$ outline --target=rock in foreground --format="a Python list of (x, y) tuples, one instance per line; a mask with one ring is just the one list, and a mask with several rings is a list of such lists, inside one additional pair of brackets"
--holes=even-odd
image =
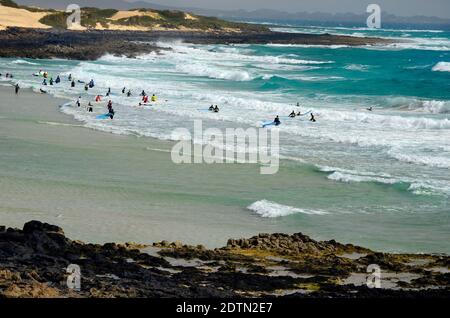
[[(278, 234), (264, 234), (248, 239), (230, 240), (225, 248), (209, 250), (202, 246), (188, 246), (178, 242), (173, 243), (163, 242), (147, 246), (128, 243), (122, 245), (111, 243), (102, 245), (88, 244), (68, 239), (60, 227), (36, 221), (25, 223), (23, 230), (0, 227), (0, 296), (7, 297), (212, 297), (260, 297), (269, 296), (292, 297), (342, 297), (346, 298), (367, 297), (450, 297), (450, 257), (437, 255), (418, 255), (377, 253), (365, 248), (328, 241), (318, 242), (300, 233), (292, 235)], [(78, 265), (81, 271), (81, 289), (77, 291), (69, 288), (67, 284), (68, 276), (67, 267), (72, 264)], [(368, 288), (367, 283), (367, 267), (375, 263), (381, 270), (381, 288)]]

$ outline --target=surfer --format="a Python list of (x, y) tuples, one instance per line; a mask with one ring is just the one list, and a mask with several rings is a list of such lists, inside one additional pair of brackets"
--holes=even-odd
[(155, 94), (153, 94), (151, 100), (152, 102), (156, 102), (157, 100), (157, 98)]
[(69, 74), (68, 79), (70, 81), (72, 81), (72, 74)]
[(112, 102), (113, 101), (109, 100), (107, 105), (108, 111), (112, 110)]
[(17, 96), (20, 88), (18, 82), (15, 86), (15, 93)]
[(122, 92), (123, 95), (125, 93), (126, 87), (123, 87)]
[(277, 126), (281, 124), (281, 122), (278, 115), (277, 115), (274, 120), (274, 124)]
[(144, 96), (143, 99), (143, 103), (146, 104), (148, 103), (148, 96)]
[(72, 88), (76, 87), (75, 86), (75, 82), (76, 81), (72, 80), (71, 85)]
[(209, 111), (214, 111), (214, 105), (212, 105), (209, 107)]
[(111, 120), (114, 118), (115, 112), (113, 108), (112, 107), (109, 109), (109, 113), (108, 114)]
[(47, 93), (45, 90), (41, 89), (40, 88), (40, 92), (44, 94)]
[(45, 78), (42, 83), (42, 85), (45, 85), (46, 87), (47, 83), (46, 79)]
[(88, 91), (89, 88), (87, 84), (85, 84), (84, 89), (86, 91)]
[(107, 91), (106, 96), (109, 96), (111, 92), (111, 90), (112, 89), (108, 88), (108, 93)]
[(101, 96), (99, 95), (97, 95), (95, 99), (95, 102), (101, 102)]
[(311, 114), (310, 121), (312, 122), (316, 122), (316, 120), (312, 112)]
[(94, 81), (92, 78), (89, 83), (89, 88), (93, 88), (95, 86)]
[(60, 83), (61, 79), (60, 81), (60, 76), (58, 75), (55, 81), (56, 84)]
[(53, 85), (54, 82), (52, 77), (50, 77), (49, 84), (52, 85)]
[(127, 95), (127, 97), (130, 97), (132, 95), (131, 90), (128, 90)]
[(296, 116), (296, 114), (294, 110), (290, 113), (289, 117), (291, 118), (295, 118)]
[(146, 96), (145, 90), (142, 90), (142, 91), (140, 95), (142, 96)]
[(88, 112), (93, 112), (93, 108), (91, 102), (88, 103), (88, 109), (87, 107)]
[(214, 112), (217, 113), (220, 111), (217, 105), (214, 107)]
[(368, 111), (373, 111), (373, 107), (372, 106), (366, 109)]
[(296, 105), (298, 107), (300, 107), (300, 103), (298, 101)]

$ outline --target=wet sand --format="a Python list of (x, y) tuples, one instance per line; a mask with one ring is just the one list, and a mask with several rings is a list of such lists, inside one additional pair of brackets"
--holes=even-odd
[(189, 243), (201, 243), (212, 246), (225, 244), (228, 238), (274, 230), (270, 221), (267, 227), (257, 223), (248, 223), (249, 213), (230, 204), (220, 195), (223, 188), (233, 188), (230, 184), (222, 183), (223, 174), (240, 174), (245, 181), (245, 174), (259, 174), (259, 166), (228, 165), (220, 171), (209, 165), (176, 165), (171, 162), (170, 155), (171, 143), (151, 139), (117, 135), (96, 131), (83, 127), (81, 123), (58, 111), (58, 107), (66, 101), (23, 89), (16, 97), (12, 87), (0, 87), (0, 154), (0, 218), (3, 224), (19, 227), (31, 219), (37, 219), (63, 226), (72, 237), (95, 242), (124, 241), (151, 242), (161, 240), (182, 240)]
[[(283, 160), (277, 175), (260, 175), (260, 165), (240, 164), (192, 164), (176, 165), (171, 160), (170, 151), (174, 143), (142, 137), (119, 135), (89, 129), (57, 109), (66, 101), (23, 89), (15, 97), (13, 87), (0, 87), (0, 224), (21, 228), (26, 221), (38, 220), (61, 226), (69, 237), (95, 243), (132, 241), (144, 243), (166, 240), (217, 247), (225, 245), (229, 238), (249, 237), (261, 233), (304, 233), (318, 240), (335, 239), (344, 243), (352, 243), (383, 251), (432, 252), (444, 252), (448, 250), (446, 224), (431, 240), (426, 231), (420, 232), (413, 230), (427, 223), (427, 214), (371, 213), (348, 213), (339, 210), (339, 205), (376, 206), (381, 200), (387, 205), (411, 200), (408, 194), (387, 187), (368, 184), (348, 184), (332, 182), (309, 166)], [(250, 204), (264, 199), (299, 208), (326, 210), (329, 214), (320, 215), (300, 213), (279, 218), (264, 218), (247, 209)], [(421, 205), (431, 199), (413, 198)]]

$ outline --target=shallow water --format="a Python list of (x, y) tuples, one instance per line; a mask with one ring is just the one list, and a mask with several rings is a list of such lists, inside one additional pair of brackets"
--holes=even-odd
[[(4, 135), (17, 134), (20, 139), (2, 138), (2, 153), (2, 187), (5, 196), (23, 192), (30, 196), (19, 204), (15, 201), (3, 207), (10, 220), (16, 220), (20, 210), (24, 219), (32, 214), (58, 219), (81, 237), (102, 241), (131, 240), (146, 242), (165, 239), (222, 246), (228, 237), (246, 236), (260, 232), (303, 232), (317, 238), (335, 239), (384, 250), (420, 252), (449, 252), (450, 138), (450, 75), (445, 67), (450, 55), (443, 38), (449, 39), (448, 33), (414, 32), (415, 40), (422, 39), (421, 46), (367, 48), (284, 46), (197, 46), (166, 42), (173, 50), (162, 55), (147, 55), (135, 60), (108, 56), (94, 62), (47, 60), (1, 59), (2, 69), (14, 72), (21, 85), (39, 88), (41, 79), (29, 75), (41, 69), (48, 70), (51, 74), (64, 73), (62, 85), (46, 88), (52, 95), (74, 99), (81, 93), (83, 106), (97, 94), (103, 94), (111, 87), (117, 115), (114, 121), (98, 121), (94, 115), (106, 112), (103, 104), (96, 104), (93, 115), (69, 103), (61, 110), (80, 120), (86, 127), (121, 134), (169, 139), (174, 128), (192, 127), (192, 119), (203, 119), (204, 127), (257, 127), (277, 114), (287, 116), (292, 110), (313, 111), (319, 121), (313, 125), (303, 118), (293, 120), (281, 119), (281, 156), (291, 159), (282, 161), (280, 172), (274, 176), (261, 176), (257, 165), (199, 165), (177, 166), (170, 161), (171, 143), (144, 138), (118, 136), (97, 142), (91, 131), (58, 124), (62, 119), (19, 114), (28, 117), (18, 121), (2, 120)], [(136, 108), (141, 89), (158, 94), (159, 102), (154, 107)], [(96, 87), (85, 94), (81, 84), (71, 90), (65, 77), (69, 73), (85, 82), (95, 78)], [(213, 103), (219, 104), (222, 112), (213, 115), (203, 110)], [(120, 92), (123, 86), (130, 87), (136, 97), (126, 98)], [(373, 112), (365, 111), (368, 106), (375, 107)], [(402, 30), (384, 36), (394, 37)], [(335, 33), (347, 31), (335, 27)], [(87, 223), (85, 217), (95, 218)]]

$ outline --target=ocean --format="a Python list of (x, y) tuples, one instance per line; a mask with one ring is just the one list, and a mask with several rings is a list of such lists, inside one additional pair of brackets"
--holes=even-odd
[[(276, 31), (288, 32), (340, 34), (354, 36), (373, 36), (394, 39), (394, 44), (366, 47), (287, 45), (193, 45), (178, 41), (157, 43), (170, 50), (129, 59), (125, 57), (105, 56), (96, 61), (0, 59), (0, 73), (12, 72), (20, 86), (40, 90), (42, 78), (31, 75), (42, 69), (52, 76), (61, 75), (62, 83), (43, 87), (51, 95), (74, 101), (80, 95), (83, 107), (77, 107), (73, 102), (65, 104), (60, 110), (80, 121), (88, 128), (124, 135), (171, 140), (174, 129), (181, 127), (192, 128), (194, 119), (201, 119), (205, 128), (256, 127), (276, 116), (288, 116), (291, 111), (312, 111), (317, 121), (309, 122), (307, 116), (293, 119), (283, 118), (279, 128), (282, 171), (277, 182), (251, 174), (245, 182), (236, 182), (236, 189), (222, 188), (220, 204), (232, 207), (237, 214), (244, 215), (247, 221), (270, 225), (270, 230), (282, 232), (303, 232), (325, 238), (335, 238), (389, 251), (430, 252), (450, 252), (450, 119), (450, 31), (443, 30), (399, 29), (372, 30), (358, 27), (298, 26), (287, 23), (272, 27)], [(110, 87), (116, 116), (113, 120), (98, 120), (95, 116), (106, 112), (105, 104), (94, 104), (94, 113), (88, 113), (84, 106), (98, 94), (105, 94)], [(137, 107), (141, 90), (159, 96), (156, 106)], [(67, 77), (70, 73), (77, 80), (88, 82), (94, 78), (95, 87), (86, 92), (80, 82), (72, 89)], [(223, 228), (232, 227), (243, 219), (231, 213)], [(222, 110), (218, 113), (204, 112), (212, 103)], [(121, 93), (123, 86), (132, 91), (132, 98)], [(205, 202), (213, 209), (216, 202), (205, 197)], [(233, 182), (224, 173), (224, 185)]]

